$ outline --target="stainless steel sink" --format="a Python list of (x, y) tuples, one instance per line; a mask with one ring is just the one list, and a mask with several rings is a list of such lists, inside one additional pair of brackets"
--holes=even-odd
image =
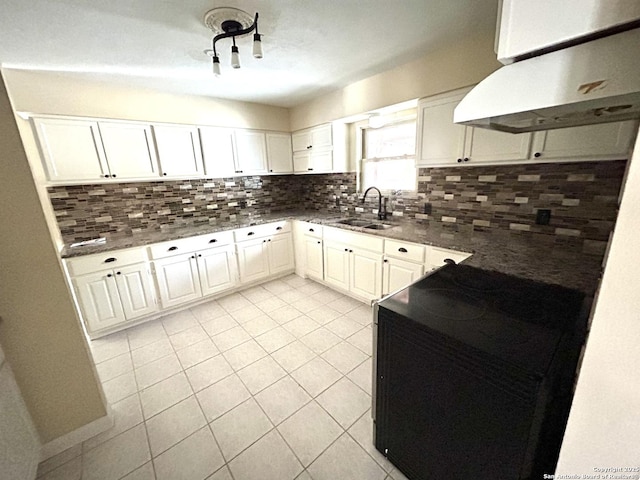
[(345, 219), (337, 221), (336, 223), (347, 225), (360, 227), (364, 227), (366, 228), (367, 226), (372, 224), (372, 222), (368, 220), (357, 219), (353, 218), (347, 218), (349, 219)]
[(382, 224), (374, 223), (376, 224), (372, 224), (364, 226), (364, 228), (368, 229), (379, 230), (384, 230), (392, 227), (392, 225), (388, 224)]
[(348, 219), (343, 219), (336, 222), (336, 223), (341, 224), (359, 227), (367, 229), (378, 230), (384, 230), (392, 227), (392, 225), (388, 224), (379, 223), (375, 223), (369, 220), (366, 220), (354, 218), (346, 218)]

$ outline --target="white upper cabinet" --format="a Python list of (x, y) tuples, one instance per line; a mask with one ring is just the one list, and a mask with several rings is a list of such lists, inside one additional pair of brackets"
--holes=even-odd
[(324, 124), (315, 127), (299, 131), (292, 134), (292, 146), (294, 152), (316, 149), (329, 148), (333, 147), (332, 138), (332, 124)]
[(453, 111), (468, 89), (458, 91), (421, 100), (418, 105), (417, 146), (417, 167), (436, 167), (440, 166), (558, 161), (601, 160), (623, 159), (628, 158), (637, 125), (636, 121), (619, 122), (566, 128), (530, 133), (513, 134), (455, 124), (453, 122)]
[(103, 180), (110, 175), (103, 148), (98, 125), (96, 121), (55, 118), (37, 118), (32, 119), (39, 142), (48, 179), (52, 182), (81, 181), (93, 182)]
[(584, 36), (619, 25), (640, 19), (640, 2), (627, 0), (537, 0), (533, 1), (511, 0), (502, 0), (502, 10), (499, 26), (497, 55), (500, 62), (507, 64), (517, 57), (562, 43), (573, 41)]
[(283, 133), (274, 133), (268, 132), (266, 135), (266, 140), (267, 154), (269, 169), (269, 173), (292, 173), (293, 169), (292, 150), (291, 135)]
[(230, 177), (236, 175), (236, 164), (235, 143), (234, 130), (229, 128), (209, 127), (200, 127), (200, 135), (206, 176), (216, 178)]
[(163, 176), (170, 177), (198, 177), (203, 175), (204, 171), (198, 131), (197, 127), (178, 125), (154, 125), (153, 130), (157, 148), (161, 172)]
[(293, 164), (295, 173), (328, 173), (334, 171), (333, 164), (334, 155), (333, 146), (333, 128), (332, 124), (325, 124), (315, 127), (292, 133)]
[(159, 176), (158, 165), (150, 126), (144, 124), (99, 122), (99, 127), (111, 178), (119, 178), (123, 179), (155, 177)]
[(236, 150), (236, 174), (262, 174), (267, 173), (267, 150), (265, 136), (264, 132), (245, 130), (235, 130)]
[(573, 158), (589, 160), (622, 159), (628, 159), (637, 127), (635, 120), (622, 122), (608, 123), (558, 129), (534, 133), (533, 156), (540, 161), (551, 159), (569, 159)]
[(420, 101), (418, 106), (417, 147), (417, 166), (448, 166), (452, 164), (483, 163), (495, 163), (509, 161), (526, 160), (529, 156), (531, 141), (531, 133), (517, 134), (516, 135), (464, 126), (453, 123), (453, 113), (456, 106), (469, 90), (466, 89), (442, 95)]

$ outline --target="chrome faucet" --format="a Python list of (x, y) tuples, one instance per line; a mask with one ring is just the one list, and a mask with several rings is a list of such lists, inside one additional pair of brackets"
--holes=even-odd
[(365, 190), (362, 200), (363, 205), (367, 195), (369, 191), (373, 189), (377, 191), (378, 195), (378, 220), (386, 220), (387, 216), (387, 212), (386, 208), (387, 198), (385, 197), (383, 202), (383, 197), (381, 192), (376, 186), (371, 186)]

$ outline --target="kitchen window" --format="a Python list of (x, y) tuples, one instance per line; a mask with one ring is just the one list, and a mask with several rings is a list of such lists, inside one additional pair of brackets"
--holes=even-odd
[(416, 191), (416, 170), (415, 159), (416, 137), (416, 123), (415, 119), (388, 124), (379, 128), (362, 127), (362, 155), (360, 169), (360, 188), (364, 189), (374, 185), (382, 190), (393, 190)]

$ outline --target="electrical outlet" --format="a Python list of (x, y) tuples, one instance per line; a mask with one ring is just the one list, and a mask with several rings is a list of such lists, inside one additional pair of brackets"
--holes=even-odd
[(551, 216), (551, 210), (547, 209), (538, 209), (536, 215), (536, 222), (534, 222), (538, 225), (549, 225)]

